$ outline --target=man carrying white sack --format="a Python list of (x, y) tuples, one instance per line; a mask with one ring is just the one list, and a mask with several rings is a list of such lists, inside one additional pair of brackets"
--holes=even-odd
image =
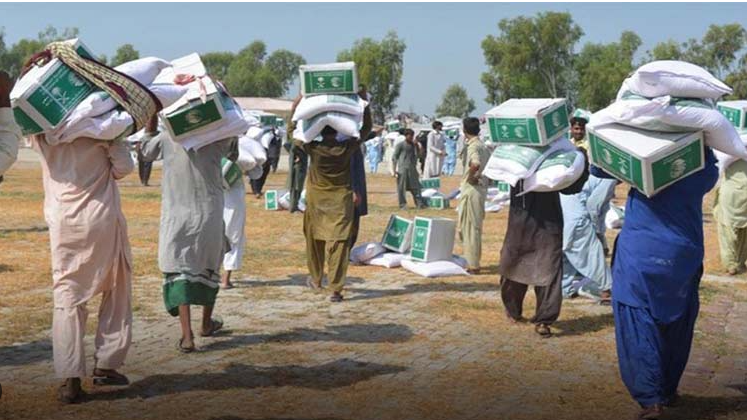
[(440, 121), (435, 121), (432, 125), (433, 131), (430, 131), (427, 136), (427, 152), (423, 172), (423, 178), (434, 178), (440, 176), (446, 154), (445, 147), (445, 140), (446, 138), (442, 131), (443, 125)]
[(487, 196), (488, 180), (481, 175), (491, 155), (486, 146), (479, 138), (480, 126), (478, 118), (466, 118), (462, 123), (466, 138), (467, 158), (468, 168), (465, 173), (460, 187), (461, 193), (458, 206), (459, 222), (459, 234), (463, 244), (464, 256), (468, 264), (467, 271), (472, 274), (478, 274), (480, 270), (480, 263), (482, 247), (482, 228), (485, 215), (485, 203)]
[(54, 366), (57, 377), (66, 380), (57, 393), (62, 403), (76, 403), (82, 395), (81, 378), (86, 376), (85, 348), (84, 339), (88, 314), (86, 303), (97, 295), (102, 295), (98, 316), (94, 357), (94, 382), (109, 385), (127, 385), (129, 380), (117, 371), (123, 364), (131, 343), (132, 314), (131, 309), (131, 296), (132, 260), (125, 218), (122, 212), (119, 193), (116, 180), (121, 179), (134, 170), (134, 163), (124, 139), (108, 141), (79, 138), (69, 143), (49, 145), (43, 134), (31, 137), (32, 146), (41, 156), (43, 180), (45, 194), (44, 213), (49, 228), (52, 265), (54, 310), (52, 331)]
[[(15, 122), (11, 108), (9, 94), (12, 89), (13, 84), (8, 74), (4, 71), (0, 71), (0, 184), (2, 181), (3, 175), (17, 159), (18, 145), (21, 135), (20, 130)], [(2, 387), (0, 384), (0, 399), (2, 396)]]
[[(233, 271), (240, 269), (246, 239), (245, 232), (246, 205), (245, 196), (246, 192), (243, 177), (239, 175), (231, 185), (224, 186), (224, 201), (223, 218), (225, 229), (225, 236), (229, 244), (230, 248), (225, 254), (223, 258), (223, 271), (221, 282), (221, 288), (226, 289), (232, 289), (231, 276)], [(238, 158), (238, 149), (229, 154), (228, 159), (233, 162)]]
[[(580, 192), (570, 195), (561, 195), (560, 200), (563, 213), (563, 266), (562, 289), (564, 298), (571, 298), (580, 295), (598, 300), (604, 304), (610, 304), (612, 281), (611, 272), (605, 261), (606, 247), (598, 227), (603, 221), (615, 188), (618, 182), (614, 179), (604, 179), (590, 175)], [(577, 147), (586, 147), (586, 126), (589, 114), (577, 111), (570, 120), (572, 140)]]

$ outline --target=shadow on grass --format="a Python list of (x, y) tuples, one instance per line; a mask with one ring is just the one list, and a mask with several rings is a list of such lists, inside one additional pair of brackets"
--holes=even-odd
[(52, 344), (50, 340), (46, 339), (18, 345), (0, 347), (0, 367), (11, 366), (19, 366), (36, 363), (42, 361), (52, 359)]
[(409, 340), (414, 336), (412, 331), (407, 325), (391, 324), (350, 324), (346, 325), (328, 326), (323, 330), (304, 328), (296, 328), (286, 332), (275, 334), (264, 334), (233, 336), (229, 339), (222, 341), (216, 341), (202, 347), (200, 351), (210, 351), (223, 350), (265, 343), (331, 342), (346, 343), (401, 343)]
[(747, 412), (747, 384), (729, 386), (729, 388), (739, 390), (742, 394), (741, 396), (727, 397), (710, 397), (687, 395), (682, 395), (681, 399), (676, 406), (665, 411), (665, 415), (660, 418), (663, 420), (671, 419), (684, 420), (712, 420), (724, 418), (743, 418), (738, 414)]
[(554, 323), (553, 327), (559, 330), (558, 336), (570, 336), (583, 335), (589, 333), (600, 331), (606, 328), (614, 326), (614, 318), (612, 312), (596, 315), (586, 315), (572, 319), (560, 320)]
[(48, 226), (29, 226), (31, 227), (11, 228), (6, 228), (0, 229), (0, 234), (21, 233), (29, 233), (46, 232), (49, 230)]
[(140, 398), (145, 399), (194, 391), (218, 391), (240, 389), (295, 387), (323, 390), (331, 390), (336, 388), (345, 387), (383, 375), (395, 374), (406, 370), (404, 366), (386, 365), (359, 361), (343, 358), (323, 365), (311, 366), (288, 365), (284, 366), (253, 366), (242, 364), (230, 364), (223, 372), (207, 373), (169, 374), (154, 375), (132, 384), (127, 389), (91, 394), (89, 400), (114, 400)]
[(352, 301), (401, 296), (410, 294), (440, 292), (460, 292), (464, 293), (483, 292), (497, 291), (501, 288), (498, 283), (479, 283), (475, 282), (463, 283), (457, 283), (446, 281), (435, 282), (408, 284), (399, 289), (390, 289), (378, 290), (346, 287), (346, 291), (357, 294), (354, 296), (346, 297), (346, 301)]
[[(236, 288), (247, 288), (270, 287), (283, 287), (294, 286), (307, 287), (306, 282), (309, 275), (307, 274), (290, 274), (286, 279), (278, 280), (252, 280), (240, 279), (232, 280), (232, 282)], [(365, 283), (364, 279), (357, 277), (347, 277), (345, 285)]]

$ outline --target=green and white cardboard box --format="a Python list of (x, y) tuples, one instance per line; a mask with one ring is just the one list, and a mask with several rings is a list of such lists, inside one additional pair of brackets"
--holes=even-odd
[(725, 101), (717, 103), (717, 108), (738, 130), (743, 131), (747, 130), (747, 100), (738, 100), (734, 101)]
[(673, 183), (703, 168), (704, 162), (703, 132), (677, 133), (670, 133), (642, 130), (617, 124), (611, 124), (588, 129), (592, 163), (612, 175), (636, 188), (646, 196), (651, 197)]
[(420, 180), (420, 184), (422, 189), (439, 189), (441, 185), (440, 180), (440, 178), (424, 178)]
[(404, 253), (408, 251), (410, 247), (412, 236), (413, 223), (411, 220), (392, 214), (386, 228), (381, 242), (384, 247), (392, 251), (400, 253)]
[[(14, 117), (24, 136), (50, 131), (60, 125), (71, 112), (87, 97), (92, 93), (99, 90), (96, 86), (76, 73), (56, 57), (43, 66), (33, 66), (16, 84), (10, 94), (11, 104), (14, 113)], [(87, 58), (93, 58), (93, 54), (78, 38), (64, 41), (74, 46), (80, 56)]]
[(450, 207), (450, 201), (442, 196), (432, 196), (427, 199), (427, 204), (429, 208), (440, 209), (446, 209)]
[(276, 127), (278, 123), (278, 118), (276, 115), (267, 113), (268, 114), (263, 114), (259, 115), (260, 122), (262, 126), (269, 126)]
[(221, 164), (224, 183), (224, 187), (228, 188), (236, 183), (241, 177), (241, 173), (240, 169), (236, 163), (224, 157), (221, 160)]
[(269, 190), (265, 192), (265, 210), (278, 211), (280, 208), (278, 201), (279, 199), (279, 190)]
[(387, 131), (392, 132), (398, 131), (402, 128), (399, 120), (393, 120), (386, 122), (386, 127)]
[[(171, 61), (172, 67), (166, 69), (159, 74), (154, 83), (171, 82), (176, 74), (191, 74), (201, 79), (202, 83), (196, 81), (187, 85), (188, 89), (187, 93), (175, 103), (161, 111), (160, 116), (164, 125), (174, 140), (179, 141), (191, 135), (208, 131), (220, 123), (225, 116), (227, 111), (236, 107), (234, 101), (218, 86), (207, 76), (207, 72), (198, 54), (194, 53)], [(202, 100), (203, 96), (201, 85), (204, 86), (205, 101)]]
[(414, 226), (412, 236), (412, 243), (410, 251), (410, 258), (415, 261), (428, 262), (443, 260), (451, 260), (453, 252), (456, 224), (454, 220), (443, 218), (432, 218), (416, 217), (414, 221)]
[(300, 66), (301, 93), (305, 96), (334, 93), (337, 94), (355, 94), (358, 86), (356, 67), (354, 62), (342, 62), (340, 63), (335, 63), (316, 65), (304, 65)]
[(492, 187), (497, 188), (501, 192), (509, 192), (510, 190), (510, 186), (511, 185), (506, 182), (498, 180), (492, 180), (491, 185)]
[(569, 124), (565, 98), (547, 99), (511, 99), (492, 109), (486, 114), (491, 140), (497, 143), (510, 143), (531, 146), (543, 146), (549, 144), (567, 133)]

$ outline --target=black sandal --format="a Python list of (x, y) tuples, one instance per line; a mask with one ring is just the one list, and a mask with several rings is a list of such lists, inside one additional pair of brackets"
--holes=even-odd
[(224, 325), (222, 320), (218, 317), (215, 318), (211, 318), (210, 323), (210, 328), (211, 329), (206, 332), (200, 332), (200, 336), (203, 337), (209, 337), (213, 336), (216, 332), (220, 331)]
[(93, 384), (99, 386), (125, 386), (130, 384), (129, 379), (124, 375), (120, 373), (115, 370), (106, 370), (95, 368), (93, 374)]

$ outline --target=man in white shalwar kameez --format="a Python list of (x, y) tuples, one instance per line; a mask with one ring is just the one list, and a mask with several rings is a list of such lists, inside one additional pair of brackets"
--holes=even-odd
[(112, 385), (128, 385), (128, 379), (116, 371), (122, 366), (131, 343), (132, 314), (131, 309), (131, 296), (132, 260), (125, 219), (116, 182), (134, 170), (134, 163), (124, 139), (109, 141), (79, 138), (69, 143), (48, 144), (43, 134), (31, 137), (33, 148), (40, 154), (45, 195), (44, 213), (49, 229), (51, 251), (54, 307), (52, 333), (54, 366), (58, 378), (66, 379), (58, 393), (59, 401), (66, 403), (76, 402), (81, 396), (81, 378), (86, 376), (84, 338), (88, 313), (86, 303), (97, 295), (102, 295), (95, 341), (93, 383)]
[(236, 179), (232, 185), (224, 186), (224, 204), (223, 217), (225, 228), (225, 236), (231, 248), (224, 254), (223, 263), (224, 272), (222, 276), (221, 288), (226, 289), (232, 289), (231, 276), (232, 272), (240, 269), (245, 243), (245, 232), (246, 204), (245, 199), (246, 191), (242, 175)]
[(435, 178), (440, 176), (443, 167), (443, 163), (446, 155), (445, 144), (446, 138), (442, 130), (443, 124), (439, 121), (435, 121), (432, 125), (434, 130), (428, 133), (427, 140), (427, 152), (423, 172), (423, 178)]

